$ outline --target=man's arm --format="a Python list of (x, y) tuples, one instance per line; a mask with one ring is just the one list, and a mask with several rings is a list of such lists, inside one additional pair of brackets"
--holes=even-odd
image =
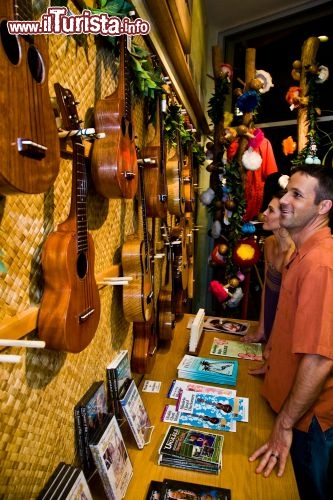
[(314, 355), (307, 354), (303, 355), (296, 375), (294, 384), (280, 412), (277, 417), (273, 430), (267, 442), (253, 453), (249, 458), (251, 462), (262, 456), (261, 460), (256, 470), (257, 473), (262, 473), (266, 477), (270, 474), (274, 467), (278, 463), (278, 476), (282, 476), (284, 471), (292, 440), (292, 428), (297, 422), (311, 407), (317, 399), (325, 382), (333, 367), (333, 360), (327, 358), (319, 355)]

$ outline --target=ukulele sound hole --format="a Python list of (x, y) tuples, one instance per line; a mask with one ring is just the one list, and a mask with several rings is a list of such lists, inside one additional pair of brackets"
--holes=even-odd
[(41, 83), (43, 81), (44, 77), (44, 66), (43, 61), (39, 53), (35, 47), (34, 46), (30, 46), (28, 50), (28, 65), (32, 76), (37, 83)]
[(78, 257), (77, 262), (77, 273), (80, 279), (82, 279), (86, 276), (87, 270), (87, 262), (86, 255), (82, 252), (81, 252)]
[(9, 34), (6, 21), (2, 21), (0, 27), (0, 35), (2, 44), (7, 57), (13, 65), (18, 65), (20, 58), (20, 48), (18, 40), (16, 36)]

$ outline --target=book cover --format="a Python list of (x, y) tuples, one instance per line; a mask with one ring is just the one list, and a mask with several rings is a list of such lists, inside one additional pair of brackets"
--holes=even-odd
[(77, 477), (69, 486), (68, 491), (61, 497), (56, 500), (93, 500), (93, 498), (84, 474), (82, 470), (78, 469)]
[(249, 398), (237, 397), (233, 398), (224, 395), (210, 394), (185, 390), (180, 392), (177, 402), (176, 407), (178, 411), (202, 416), (205, 415), (212, 417), (218, 417), (221, 421), (226, 420), (228, 421), (233, 420), (245, 422), (248, 422), (249, 406)]
[(224, 436), (219, 434), (191, 429), (187, 429), (176, 425), (170, 425), (166, 433), (159, 449), (159, 455), (158, 464), (163, 465), (168, 464), (175, 467), (188, 467), (194, 470), (196, 469), (214, 473), (218, 473), (222, 465), (222, 449), (224, 440)]
[(94, 382), (76, 405), (74, 409), (76, 432), (79, 453), (82, 469), (87, 476), (93, 472), (94, 468), (94, 463), (89, 446), (89, 441), (96, 430), (100, 426), (104, 416), (107, 412), (107, 404), (105, 386), (103, 380)]
[(178, 411), (176, 405), (170, 405), (166, 404), (161, 417), (161, 421), (172, 424), (176, 424), (189, 426), (198, 428), (215, 430), (217, 431), (232, 432), (236, 432), (236, 420), (228, 420), (209, 415), (202, 412), (201, 414), (197, 414)]
[(197, 357), (185, 354), (178, 366), (178, 376), (181, 378), (228, 385), (236, 385), (238, 370), (238, 360), (218, 360), (211, 358)]
[(162, 486), (162, 491), (159, 498), (161, 500), (181, 499), (192, 500), (231, 500), (231, 490), (226, 488), (218, 487), (175, 480), (173, 479), (164, 479)]
[(90, 448), (107, 497), (109, 500), (120, 500), (124, 498), (130, 481), (133, 474), (133, 468), (119, 426), (118, 422), (115, 416), (107, 415), (104, 420), (100, 429), (98, 429), (90, 444)]
[(258, 361), (262, 361), (263, 358), (262, 353), (262, 343), (248, 343), (232, 340), (214, 338), (211, 348), (210, 353), (211, 354), (219, 356), (225, 356), (235, 358), (253, 360)]
[[(219, 332), (228, 333), (236, 335), (244, 335), (248, 332), (250, 324), (245, 321), (236, 320), (228, 318), (224, 318), (212, 316), (206, 316), (203, 323), (203, 329), (207, 331), (212, 331)], [(192, 325), (194, 319), (190, 318), (186, 328), (190, 329)]]
[(149, 485), (148, 491), (145, 500), (161, 500), (161, 497), (163, 482), (161, 481), (152, 480)]
[(124, 414), (128, 422), (139, 449), (141, 449), (149, 442), (152, 429), (152, 425), (148, 414), (134, 380), (133, 379), (125, 395), (120, 401)]
[(118, 419), (121, 419), (121, 406), (118, 399), (122, 398), (132, 378), (128, 350), (121, 350), (106, 368), (106, 372), (109, 406), (110, 410), (115, 414)]
[(196, 392), (208, 393), (225, 395), (231, 397), (236, 397), (236, 390), (228, 388), (218, 387), (210, 385), (201, 384), (189, 381), (185, 381), (177, 379), (174, 379), (171, 384), (167, 394), (167, 398), (178, 399), (180, 390), (186, 390)]

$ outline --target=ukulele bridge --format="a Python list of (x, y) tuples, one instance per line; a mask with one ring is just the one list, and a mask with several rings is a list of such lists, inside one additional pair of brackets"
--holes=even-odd
[(27, 156), (31, 158), (39, 159), (43, 159), (45, 156), (47, 149), (47, 147), (37, 143), (29, 139), (17, 138), (17, 146), (18, 152), (24, 156)]
[(123, 173), (124, 176), (126, 180), (131, 180), (135, 177), (135, 173), (131, 171), (127, 171)]
[(146, 300), (148, 305), (149, 304), (150, 304), (153, 298), (153, 291), (151, 291), (147, 297)]
[(89, 308), (83, 313), (79, 315), (79, 323), (82, 323), (89, 319), (90, 316), (94, 313), (95, 309), (93, 308)]

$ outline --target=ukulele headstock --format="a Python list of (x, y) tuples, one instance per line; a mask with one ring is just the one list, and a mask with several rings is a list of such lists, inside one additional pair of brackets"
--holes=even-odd
[(63, 124), (63, 129), (70, 131), (75, 130), (79, 130), (81, 121), (78, 116), (77, 107), (77, 103), (71, 90), (63, 87), (59, 83), (55, 83), (54, 86), (55, 91), (58, 105), (60, 113), (62, 118)]

